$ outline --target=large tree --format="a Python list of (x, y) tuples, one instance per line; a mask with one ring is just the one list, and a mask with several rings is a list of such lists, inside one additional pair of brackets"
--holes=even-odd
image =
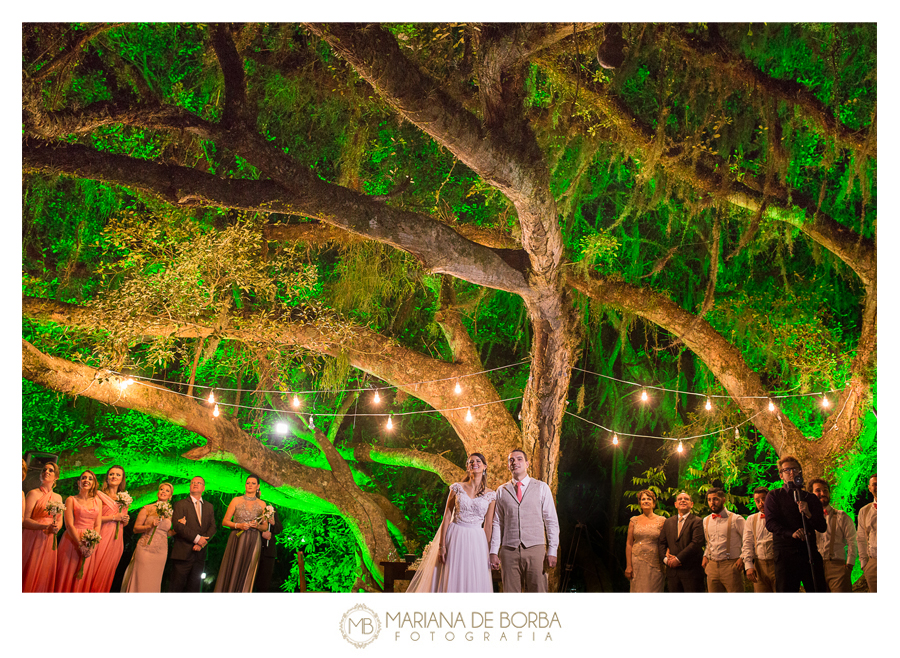
[[(397, 390), (395, 403), (436, 409), (463, 450), (484, 452), (498, 483), (508, 451), (523, 446), (537, 475), (557, 491), (562, 442), (575, 410), (621, 432), (679, 438), (749, 422), (777, 454), (796, 454), (813, 475), (833, 472), (856, 450), (874, 396), (877, 301), (875, 242), (875, 25), (318, 24), (66, 25), (23, 26), (24, 315), (31, 340), (23, 340), (23, 377), (49, 389), (140, 412), (180, 425), (206, 441), (168, 464), (177, 471), (188, 460), (235, 463), (276, 487), (288, 506), (345, 517), (359, 543), (370, 587), (380, 584), (379, 563), (394, 551), (389, 529), (410, 534), (395, 504), (359, 482), (360, 465), (373, 462), (429, 471), (452, 483), (462, 470), (439, 453), (416, 449), (416, 436), (376, 446), (353, 438), (362, 387)], [(271, 449), (258, 428), (263, 413), (295, 414), (288, 392), (304, 385), (339, 391), (329, 399), (327, 428), (294, 423), (293, 432), (314, 454)], [(674, 395), (674, 408), (630, 412), (632, 396), (617, 380), (717, 395), (717, 412), (704, 415), (697, 398)], [(94, 351), (77, 360), (39, 327), (66, 327)], [(219, 397), (226, 412), (214, 417), (203, 398), (210, 387), (236, 389)], [(833, 390), (825, 415), (816, 410), (821, 398), (779, 397)], [(603, 377), (587, 393), (578, 360)], [(528, 361), (504, 376), (484, 371), (521, 360)], [(418, 432), (439, 427), (409, 422)]]

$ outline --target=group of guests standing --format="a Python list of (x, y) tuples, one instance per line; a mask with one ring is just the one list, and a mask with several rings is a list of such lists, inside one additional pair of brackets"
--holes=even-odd
[(830, 485), (818, 477), (801, 489), (802, 469), (796, 457), (786, 456), (777, 462), (783, 487), (773, 490), (758, 486), (752, 494), (758, 512), (745, 518), (725, 508), (726, 494), (720, 487), (708, 490), (707, 500), (711, 513), (702, 519), (691, 512), (694, 502), (689, 493), (679, 492), (673, 502), (678, 513), (667, 519), (654, 513), (657, 498), (652, 491), (645, 490), (638, 493), (641, 514), (630, 520), (626, 545), (626, 577), (631, 581), (631, 592), (662, 592), (667, 579), (669, 592), (744, 592), (744, 575), (756, 592), (798, 592), (801, 586), (808, 592), (851, 592), (850, 576), (858, 553), (869, 591), (877, 593), (877, 474), (870, 478), (868, 487), (875, 501), (859, 510), (858, 531), (849, 515), (830, 506)]
[[(127, 500), (125, 470), (119, 465), (109, 467), (102, 487), (93, 471), (85, 470), (77, 480), (77, 493), (63, 501), (54, 489), (60, 476), (57, 463), (49, 462), (42, 467), (39, 487), (28, 492), (23, 498), (22, 528), (23, 536), (22, 592), (109, 592), (124, 550), (124, 527), (130, 520)], [(121, 592), (159, 592), (167, 559), (170, 564), (169, 592), (200, 591), (208, 543), (216, 531), (213, 505), (202, 498), (206, 482), (199, 475), (191, 480), (189, 497), (169, 505), (175, 487), (167, 481), (159, 485), (155, 502), (140, 508), (133, 530), (141, 536), (124, 575)], [(253, 475), (246, 478), (244, 495), (234, 498), (228, 507), (222, 524), (234, 530), (229, 537), (216, 580), (215, 592), (250, 592), (256, 581), (258, 592), (268, 588), (275, 559), (275, 536), (282, 531), (280, 516), (260, 499), (260, 479)], [(92, 548), (85, 548), (90, 531), (97, 532), (101, 540)], [(63, 529), (64, 533), (57, 546), (57, 533)], [(171, 556), (168, 548), (172, 537)]]

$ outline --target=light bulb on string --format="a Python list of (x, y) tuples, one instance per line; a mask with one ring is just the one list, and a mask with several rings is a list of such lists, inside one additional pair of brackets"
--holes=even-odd
[(392, 417), (393, 416), (389, 416), (386, 427), (389, 430), (393, 428)]
[(712, 409), (711, 398), (707, 397), (705, 405), (705, 409), (710, 412)]
[(614, 433), (612, 440), (613, 445), (618, 445), (618, 443), (619, 441), (616, 433)]
[(215, 399), (213, 390), (211, 390), (208, 399), (207, 398), (208, 403), (213, 404), (215, 403)]
[(642, 389), (641, 396), (641, 401), (644, 402), (648, 401), (648, 395), (646, 389)]
[(683, 445), (681, 441), (679, 441), (677, 448), (677, 452), (679, 453), (683, 453), (684, 449), (683, 450)]
[(219, 408), (218, 404), (216, 403), (214, 407), (213, 414), (214, 417), (218, 417), (220, 415)]
[(460, 385), (458, 378), (455, 383), (454, 391), (456, 395), (460, 395), (462, 393), (462, 389)]
[(373, 398), (373, 402), (376, 404), (379, 404), (380, 402), (380, 397), (377, 390), (375, 390)]
[(314, 417), (310, 415), (309, 420), (308, 426), (310, 430), (310, 431), (314, 431), (315, 429)]
[(827, 397), (823, 395), (822, 403), (822, 407), (824, 408), (828, 408), (830, 404), (828, 399)]
[(473, 418), (471, 412), (471, 408), (468, 408), (467, 411), (466, 416), (465, 418), (466, 422), (472, 422)]
[(768, 405), (768, 409), (770, 412), (774, 412), (776, 410), (773, 401), (770, 399), (769, 398)]
[(283, 435), (287, 433), (288, 429), (288, 427), (287, 423), (283, 422), (278, 422), (275, 427), (277, 433), (281, 434)]
[(296, 393), (293, 397), (292, 404), (294, 408), (299, 408), (300, 404), (300, 400)]

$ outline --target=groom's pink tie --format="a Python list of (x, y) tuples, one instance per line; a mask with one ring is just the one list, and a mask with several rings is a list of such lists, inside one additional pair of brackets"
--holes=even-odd
[(517, 498), (518, 502), (521, 502), (522, 498), (522, 482), (518, 481), (514, 484), (516, 484), (516, 488)]

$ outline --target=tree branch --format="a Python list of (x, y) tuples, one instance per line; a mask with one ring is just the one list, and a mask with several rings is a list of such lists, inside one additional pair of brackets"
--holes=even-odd
[(243, 62), (235, 46), (230, 25), (218, 23), (211, 26), (212, 43), (224, 77), (225, 95), (225, 101), (221, 123), (226, 130), (239, 126), (250, 129), (253, 122), (252, 118), (248, 114), (249, 107), (246, 101), (246, 93)]

